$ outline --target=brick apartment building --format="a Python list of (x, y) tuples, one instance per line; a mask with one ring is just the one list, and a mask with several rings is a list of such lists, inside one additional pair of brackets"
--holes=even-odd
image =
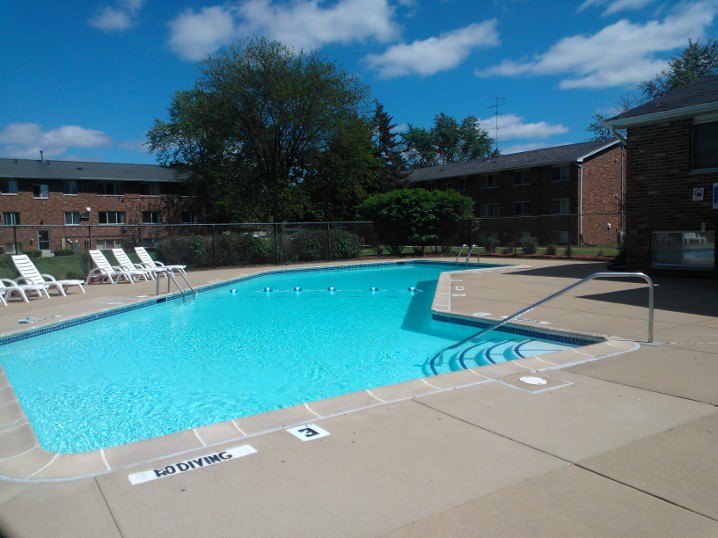
[(610, 129), (627, 129), (626, 254), (628, 267), (633, 270), (698, 270), (715, 274), (718, 266), (716, 258), (715, 239), (718, 217), (718, 76), (702, 79), (684, 88), (675, 90), (665, 95), (610, 119), (605, 123)]
[[(91, 247), (110, 248), (125, 242), (130, 226), (188, 222), (194, 222), (193, 199), (184, 195), (183, 177), (170, 168), (153, 165), (17, 159), (0, 159), (0, 211), (2, 218), (0, 237), (3, 253), (13, 253), (17, 244), (24, 250), (40, 250), (47, 253), (57, 249), (83, 250), (90, 242)], [(83, 225), (103, 225), (94, 236)], [(28, 229), (22, 225), (35, 225)]]
[(474, 199), (476, 215), (481, 219), (478, 240), (482, 242), (491, 235), (505, 243), (529, 235), (535, 237), (542, 244), (615, 244), (618, 231), (623, 229), (623, 205), (625, 170), (625, 153), (623, 145), (617, 140), (602, 140), (553, 147), (500, 156), (496, 158), (448, 164), (414, 170), (408, 180), (415, 186), (433, 189), (453, 189)]

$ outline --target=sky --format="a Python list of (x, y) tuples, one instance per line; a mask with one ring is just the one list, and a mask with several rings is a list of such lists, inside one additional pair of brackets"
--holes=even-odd
[(3, 76), (0, 94), (0, 157), (38, 158), (41, 148), (48, 159), (146, 163), (156, 162), (144, 145), (146, 132), (156, 118), (164, 119), (174, 91), (191, 88), (197, 76), (197, 62), (237, 40), (263, 36), (303, 50), (315, 49), (364, 81), (401, 130), (410, 124), (429, 128), (436, 114), (444, 112), (460, 120), (471, 113), (481, 119), (481, 126), (495, 135), (494, 105), (499, 97), (498, 146), (505, 153), (582, 141), (591, 137), (585, 130), (594, 113), (610, 114), (621, 95), (636, 91), (637, 84), (660, 73), (669, 58), (682, 50), (691, 38), (704, 41), (718, 37), (718, 0), (435, 0), (242, 0), (238, 1), (194, 0), (21, 1), (0, 0), (0, 65)]

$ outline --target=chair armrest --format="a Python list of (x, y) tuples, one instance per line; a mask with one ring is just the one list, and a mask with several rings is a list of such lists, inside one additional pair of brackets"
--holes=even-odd
[(29, 278), (25, 277), (20, 277), (14, 280), (14, 282), (17, 284), (33, 284), (33, 283)]
[(4, 278), (0, 279), (5, 286), (11, 288), (17, 288), (18, 284), (14, 281), (10, 279), (9, 279)]
[(160, 267), (165, 267), (165, 264), (159, 261), (154, 260), (156, 261), (154, 261), (155, 265), (156, 265)]
[(56, 282), (56, 278), (51, 275), (47, 274), (41, 274), (42, 277), (50, 282)]

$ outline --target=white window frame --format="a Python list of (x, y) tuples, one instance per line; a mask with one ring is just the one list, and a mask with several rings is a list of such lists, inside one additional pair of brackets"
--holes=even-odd
[[(555, 183), (569, 181), (571, 177), (571, 172), (570, 165), (563, 165), (559, 166), (553, 166), (552, 171), (551, 181)], [(553, 174), (553, 170), (560, 170), (559, 175), (559, 179), (554, 179)], [(564, 175), (564, 170), (566, 171), (565, 176)]]
[[(549, 235), (550, 239), (550, 243), (554, 244), (563, 245), (567, 245), (569, 242), (569, 232), (566, 230), (552, 230)], [(558, 235), (558, 239), (555, 239), (557, 233)], [(565, 237), (565, 239), (562, 238)]]
[(0, 179), (0, 184), (7, 184), (7, 192), (3, 191), (1, 186), (0, 189), (0, 194), (4, 196), (14, 196), (18, 194), (18, 183), (16, 179)]
[[(513, 183), (514, 186), (525, 186), (530, 185), (530, 181), (528, 175), (528, 171), (522, 170), (518, 170), (514, 172)], [(516, 182), (516, 179), (519, 174), (521, 178), (521, 182), (519, 183)]]
[[(570, 215), (570, 198), (561, 198), (559, 199), (551, 199), (551, 215)], [(556, 202), (558, 206), (557, 212), (554, 206)]]
[[(159, 182), (141, 182), (141, 196), (152, 197), (156, 197), (160, 196), (160, 186)], [(154, 193), (145, 193), (145, 188), (149, 188), (151, 187), (155, 187), (149, 190), (156, 190), (156, 194)]]
[[(64, 224), (67, 226), (79, 226), (81, 218), (80, 217), (80, 212), (78, 211), (65, 211), (64, 214)], [(68, 215), (72, 216), (70, 220), (74, 222), (68, 222)], [(74, 217), (75, 215), (77, 218), (76, 220)]]
[(484, 204), (480, 204), (479, 212), (479, 216), (484, 218), (499, 217), (501, 210), (501, 203), (486, 203)]
[[(514, 212), (514, 216), (527, 216), (531, 215), (531, 211), (532, 203), (531, 201), (515, 201), (513, 204), (514, 209), (513, 214)], [(517, 214), (516, 209), (517, 204), (522, 204), (522, 212)], [(527, 205), (525, 204), (528, 204), (529, 211), (525, 212), (523, 208)]]
[[(152, 225), (160, 224), (162, 223), (161, 218), (161, 212), (159, 211), (155, 211), (151, 210), (149, 211), (142, 211), (142, 224), (154, 224)], [(145, 217), (145, 216), (149, 214), (156, 214), (158, 220), (156, 222), (154, 221), (147, 221)]]
[(482, 177), (480, 181), (480, 189), (492, 189), (500, 187), (499, 180), (499, 176), (494, 174)]
[[(14, 226), (20, 224), (20, 212), (14, 211), (8, 212), (3, 212), (2, 217), (2, 222), (4, 226)], [(13, 216), (10, 218), (6, 218), (6, 216)], [(9, 220), (10, 222), (6, 222)]]
[[(96, 186), (96, 191), (100, 191), (100, 185), (104, 185), (104, 193), (97, 192), (98, 195), (103, 196), (124, 196), (125, 190), (123, 182), (119, 181), (99, 181)], [(107, 193), (109, 184), (113, 186), (113, 193)], [(115, 192), (119, 186), (120, 193)]]
[[(63, 180), (62, 182), (63, 196), (77, 196), (79, 191), (78, 190), (78, 182), (75, 180)], [(75, 192), (67, 192), (68, 191), (74, 191)], [(68, 188), (69, 185), (72, 188)]]
[[(124, 211), (100, 211), (98, 214), (98, 220), (99, 224), (105, 226), (105, 225), (110, 226), (119, 226), (126, 225), (126, 215)], [(107, 218), (108, 222), (101, 222), (101, 215), (104, 214), (109, 217), (109, 215), (115, 215), (114, 222), (110, 222)], [(122, 215), (122, 222), (117, 221), (118, 215)]]
[[(43, 183), (34, 183), (33, 186), (33, 199), (49, 199), (49, 184)], [(41, 195), (37, 196), (35, 191), (39, 187), (40, 194)]]

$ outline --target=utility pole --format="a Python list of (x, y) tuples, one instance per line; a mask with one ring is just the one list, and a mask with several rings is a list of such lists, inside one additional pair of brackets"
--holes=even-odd
[(502, 97), (495, 97), (495, 104), (488, 107), (490, 109), (494, 109), (495, 121), (495, 134), (494, 139), (495, 145), (495, 149), (498, 150), (498, 134), (499, 128), (498, 123), (499, 107), (506, 105), (506, 98)]

